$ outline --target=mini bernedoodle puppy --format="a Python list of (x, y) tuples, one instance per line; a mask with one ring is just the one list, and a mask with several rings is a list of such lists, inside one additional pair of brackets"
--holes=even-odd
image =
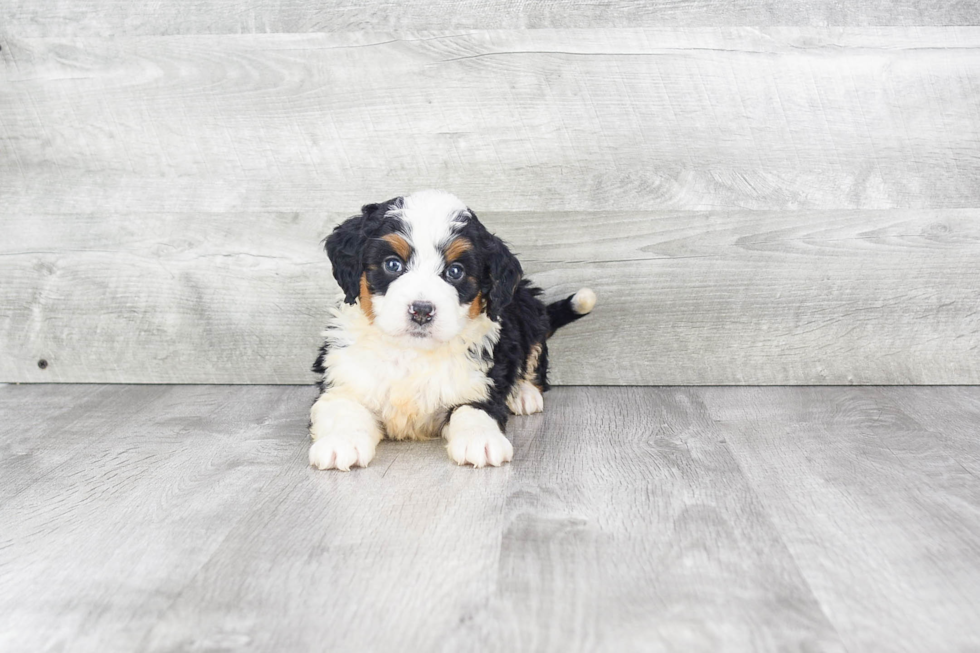
[(512, 459), (513, 447), (504, 434), (509, 410), (520, 416), (543, 411), (543, 391), (547, 390), (548, 337), (557, 329), (591, 312), (597, 297), (589, 288), (547, 306), (537, 297), (542, 291), (523, 279), (522, 265), (501, 240), (490, 233), (458, 198), (443, 191), (425, 191), (362, 207), (362, 213), (339, 224), (324, 242), (335, 276), (346, 298), (333, 312), (313, 371), (321, 375), (320, 394), (311, 409), (309, 460), (316, 468), (348, 470), (354, 465), (368, 466), (382, 437), (418, 440), (443, 435), (450, 458), (459, 465), (498, 466)]

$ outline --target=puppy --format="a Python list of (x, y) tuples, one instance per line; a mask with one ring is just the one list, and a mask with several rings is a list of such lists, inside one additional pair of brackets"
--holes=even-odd
[(521, 264), (500, 239), (490, 233), (458, 198), (443, 191), (425, 191), (362, 207), (361, 215), (348, 218), (326, 238), (325, 245), (335, 278), (345, 294), (345, 302), (333, 309), (313, 371), (320, 376), (320, 394), (311, 409), (309, 461), (315, 468), (349, 470), (354, 464), (365, 468), (374, 457), (377, 444), (383, 438), (421, 440), (442, 434), (450, 458), (459, 465), (498, 466), (512, 459), (513, 447), (504, 434), (509, 411), (522, 416), (544, 410), (542, 392), (547, 391), (548, 338), (556, 329), (591, 312), (597, 298), (589, 288), (547, 306), (537, 298), (541, 291), (522, 278)]

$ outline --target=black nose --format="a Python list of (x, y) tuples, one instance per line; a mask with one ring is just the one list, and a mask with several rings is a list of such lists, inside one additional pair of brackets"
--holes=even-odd
[(412, 303), (409, 308), (412, 320), (421, 325), (428, 323), (432, 320), (435, 310), (434, 305), (430, 302), (417, 301)]

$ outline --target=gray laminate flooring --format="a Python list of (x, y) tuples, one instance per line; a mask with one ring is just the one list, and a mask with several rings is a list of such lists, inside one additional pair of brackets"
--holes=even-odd
[(313, 471), (306, 463), (308, 409), (314, 390), (295, 386), (158, 386), (40, 385), (0, 387), (0, 651), (839, 651), (969, 651), (980, 647), (980, 387), (557, 388), (547, 395), (545, 414), (510, 420), (516, 460), (503, 468), (477, 470), (453, 466), (439, 443), (382, 443), (372, 466), (349, 473)]

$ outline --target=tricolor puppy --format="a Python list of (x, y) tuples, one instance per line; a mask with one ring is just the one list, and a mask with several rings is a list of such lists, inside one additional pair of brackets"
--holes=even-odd
[(501, 240), (490, 233), (460, 200), (445, 191), (426, 191), (362, 207), (362, 213), (339, 225), (326, 240), (326, 250), (346, 300), (333, 311), (313, 371), (322, 376), (321, 393), (311, 409), (311, 464), (318, 468), (348, 470), (353, 465), (368, 466), (381, 439), (424, 439), (440, 435), (446, 440), (449, 457), (459, 465), (498, 466), (512, 459), (513, 449), (504, 432), (509, 410), (519, 416), (543, 410), (542, 392), (547, 390), (547, 338), (558, 328), (592, 311), (596, 297), (586, 288), (567, 298), (546, 306), (537, 298), (541, 291), (522, 278), (522, 266)]

